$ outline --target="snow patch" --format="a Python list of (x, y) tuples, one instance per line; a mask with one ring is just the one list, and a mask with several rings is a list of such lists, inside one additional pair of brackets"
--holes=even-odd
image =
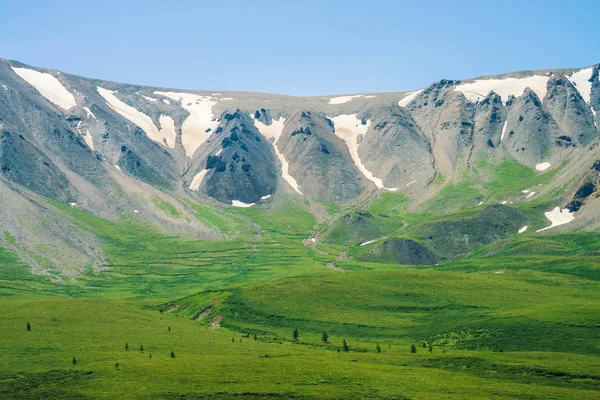
[(155, 98), (150, 97), (143, 95), (141, 96), (148, 101), (152, 102), (156, 102), (158, 100)]
[(415, 99), (424, 89), (419, 89), (421, 90), (413, 91), (408, 94), (397, 103), (401, 107), (405, 107)]
[(251, 204), (241, 202), (241, 201), (236, 200), (232, 200), (232, 206), (236, 207), (240, 207), (247, 208), (252, 206), (256, 203), (249, 203)]
[(359, 246), (363, 246), (376, 242), (377, 238), (376, 240), (371, 240), (360, 244)]
[(533, 196), (536, 192), (534, 191), (532, 192), (531, 192), (526, 196), (526, 200), (527, 199)]
[(162, 99), (162, 101), (166, 104), (170, 105), (170, 101), (166, 99)]
[(273, 139), (271, 142), (278, 158), (282, 165), (282, 177), (297, 193), (302, 194), (300, 187), (294, 177), (289, 174), (289, 164), (282, 153), (281, 153), (277, 147), (277, 142), (283, 130), (285, 119), (282, 117), (277, 120), (272, 120), (271, 125), (267, 125), (258, 120), (254, 119), (254, 116), (251, 116), (257, 128), (262, 135), (269, 139)]
[(8, 87), (7, 86), (3, 84), (2, 87), (7, 91), (8, 91)]
[(189, 189), (193, 191), (198, 191), (202, 182), (208, 171), (206, 168), (198, 173), (194, 176), (190, 185), (189, 184)]
[(89, 132), (89, 130), (86, 130), (86, 132), (83, 136), (85, 142), (88, 146), (91, 149), (95, 151), (95, 149), (92, 136), (91, 135)]
[(122, 101), (114, 95), (115, 91), (97, 87), (97, 91), (106, 101), (109, 106), (116, 112), (141, 128), (151, 140), (169, 147), (174, 148), (176, 136), (174, 122), (171, 117), (161, 115), (159, 121), (162, 129), (158, 129), (150, 117)]
[(526, 231), (528, 227), (527, 225), (523, 227), (518, 230), (518, 233), (522, 233)]
[(536, 170), (542, 172), (540, 171), (544, 171), (550, 167), (551, 167), (551, 164), (547, 162), (543, 162), (545, 163), (540, 163), (535, 166)]
[(351, 156), (356, 166), (366, 178), (372, 181), (378, 188), (393, 191), (399, 190), (396, 188), (385, 188), (382, 180), (374, 176), (362, 163), (358, 154), (358, 136), (366, 134), (370, 125), (370, 120), (364, 126), (360, 119), (356, 118), (356, 113), (352, 115), (340, 115), (330, 119), (334, 122), (335, 130), (335, 134), (343, 140), (344, 140), (348, 147)]
[(378, 97), (375, 95), (368, 95), (363, 97), (365, 97), (367, 99)]
[(578, 91), (586, 103), (590, 103), (592, 83), (590, 80), (592, 76), (593, 72), (593, 68), (589, 67), (581, 70), (570, 75), (566, 77), (575, 87)]
[(522, 190), (521, 192), (527, 194), (525, 193), (529, 193), (531, 191), (527, 189), (526, 190)]
[[(201, 96), (187, 93), (169, 92), (161, 92), (157, 91), (156, 94), (171, 98), (172, 100), (181, 101), (181, 106), (190, 113), (182, 125), (182, 141), (186, 156), (191, 157), (195, 152), (208, 138), (211, 132), (218, 126), (219, 122), (213, 119), (212, 108), (217, 102), (208, 96)], [(210, 132), (206, 132), (209, 128)]]
[(139, 211), (137, 210), (133, 210), (134, 213), (139, 213)]
[(554, 227), (566, 224), (570, 222), (575, 218), (573, 214), (566, 208), (561, 210), (560, 207), (555, 207), (554, 209), (548, 212), (544, 213), (547, 219), (551, 222), (550, 226), (538, 230), (535, 232), (540, 232)]
[(88, 107), (86, 107), (82, 108), (86, 111), (87, 117), (88, 118), (92, 117), (93, 118), (97, 120), (96, 116), (94, 115)]
[(502, 204), (505, 205), (506, 203), (507, 205), (508, 201), (502, 201), (501, 205)]
[(261, 200), (265, 200), (270, 198), (271, 197), (270, 193), (269, 195), (262, 196), (261, 199)]
[(224, 101), (233, 101), (234, 99), (230, 97), (225, 97), (227, 98), (222, 98), (219, 100)]
[(591, 111), (593, 115), (594, 120), (594, 124), (597, 128), (597, 116), (596, 112), (593, 107), (590, 107)]
[(71, 207), (76, 208), (77, 208), (77, 203), (73, 202), (71, 202), (69, 203)]
[(121, 168), (117, 165), (114, 165), (114, 166), (118, 171), (122, 172)]
[(406, 187), (410, 186), (416, 182), (418, 181), (414, 180), (406, 184)]
[(68, 110), (77, 105), (74, 97), (57, 78), (52, 75), (25, 68), (19, 68), (11, 67), (13, 71), (35, 88), (41, 95), (51, 102), (65, 110)]
[(539, 98), (542, 102), (547, 92), (547, 88), (548, 76), (543, 76), (535, 75), (530, 77), (522, 78), (489, 79), (481, 80), (477, 80), (473, 82), (461, 84), (455, 87), (454, 91), (462, 92), (468, 101), (476, 103), (484, 99), (492, 90), (501, 97), (504, 105), (510, 96), (520, 97), (524, 92), (525, 88), (529, 87)]
[(337, 104), (341, 104), (349, 102), (355, 98), (363, 97), (363, 95), (351, 95), (347, 96), (343, 96), (331, 98), (329, 99), (328, 104), (337, 105)]
[(480, 201), (478, 204), (478, 206), (482, 205), (484, 202), (485, 201)]
[(501, 135), (500, 141), (502, 142), (505, 136), (506, 131), (507, 127), (507, 121), (508, 123), (507, 119), (504, 123), (502, 130)]

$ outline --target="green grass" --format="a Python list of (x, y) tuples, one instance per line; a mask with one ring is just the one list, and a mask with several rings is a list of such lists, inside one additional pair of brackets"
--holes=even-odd
[(160, 209), (170, 216), (176, 218), (180, 218), (181, 214), (171, 203), (165, 200), (155, 196), (155, 197), (152, 198), (152, 202)]
[[(536, 235), (533, 228), (543, 226), (547, 199), (507, 207), (507, 221), (513, 228), (528, 222), (529, 232), (463, 248), (458, 259), (435, 266), (417, 267), (357, 261), (354, 256), (369, 248), (356, 245), (374, 235), (421, 238), (448, 225), (473, 235), (486, 222), (476, 218), (505, 208), (470, 207), (444, 214), (407, 212), (408, 199), (392, 192), (373, 202), (367, 212), (373, 217), (355, 223), (356, 210), (330, 207), (330, 212), (353, 217), (329, 231), (329, 237), (315, 249), (302, 245), (318, 226), (306, 203), (290, 199), (260, 207), (218, 209), (188, 202), (199, 221), (223, 233), (228, 240), (201, 241), (162, 233), (124, 218), (120, 223), (103, 220), (77, 209), (51, 202), (51, 206), (103, 240), (107, 270), (100, 272), (86, 271), (75, 279), (58, 284), (49, 277), (34, 275), (16, 254), (0, 247), (0, 332), (0, 398), (141, 398), (145, 399), (244, 398), (271, 398), (498, 399), (597, 399), (600, 391), (600, 341), (598, 337), (600, 304), (600, 233)], [(351, 258), (335, 262), (348, 272), (329, 270), (324, 266), (345, 249)], [(344, 241), (357, 225), (358, 235), (349, 242)], [(351, 351), (337, 352), (345, 338)], [(14, 247), (17, 240), (4, 235), (5, 242)], [(291, 340), (294, 328), (300, 331), (299, 341)], [(323, 330), (329, 334), (329, 344), (321, 341)], [(466, 190), (458, 205), (473, 196)], [(446, 204), (454, 200), (447, 194), (440, 197)], [(409, 352), (411, 344), (418, 346), (416, 355)], [(421, 343), (432, 344), (431, 354)], [(24, 329), (29, 321), (33, 331)]]

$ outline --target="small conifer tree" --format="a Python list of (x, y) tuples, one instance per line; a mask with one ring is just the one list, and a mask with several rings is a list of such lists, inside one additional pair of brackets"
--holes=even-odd
[(174, 351), (171, 351), (170, 356), (172, 358), (176, 358)]
[(29, 322), (27, 322), (26, 327), (27, 331), (31, 331), (31, 326)]
[(416, 346), (413, 344), (412, 343), (410, 350), (411, 353), (416, 353)]
[(119, 362), (116, 362), (115, 365), (115, 369), (117, 369), (118, 371), (119, 367)]
[(296, 341), (297, 341), (299, 337), (299, 333), (298, 329), (294, 329), (293, 334), (293, 340)]
[(381, 348), (379, 344), (377, 344), (376, 347), (376, 351), (377, 353), (381, 353)]
[(253, 335), (255, 341), (257, 341), (257, 337), (256, 333), (254, 333), (254, 337)]
[(75, 357), (73, 357), (72, 362), (73, 365), (76, 365), (77, 363), (77, 361)]
[(433, 350), (433, 348), (432, 343), (431, 345), (430, 343), (428, 349), (431, 354)]
[(140, 350), (143, 354), (144, 351), (144, 349), (143, 345), (140, 345)]
[(328, 343), (328, 338), (329, 338), (328, 334), (324, 331), (322, 335), (322, 340), (324, 343)]
[(125, 350), (128, 351), (129, 349), (128, 343), (126, 342), (125, 346)]
[(342, 344), (343, 350), (344, 352), (348, 352), (349, 351), (349, 347), (345, 339), (343, 339), (343, 346)]

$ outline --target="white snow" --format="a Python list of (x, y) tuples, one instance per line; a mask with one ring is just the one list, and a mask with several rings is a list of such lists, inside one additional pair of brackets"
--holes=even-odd
[(329, 99), (328, 103), (334, 105), (346, 103), (354, 99), (355, 98), (363, 97), (363, 95), (350, 95), (348, 96), (343, 96), (331, 98)]
[(551, 166), (551, 164), (547, 162), (542, 162), (544, 163), (540, 163), (535, 166), (536, 170), (542, 172), (540, 171), (545, 171), (547, 169)]
[(311, 242), (316, 242), (316, 238), (312, 237), (310, 239)]
[(508, 201), (502, 201), (501, 205), (502, 204), (505, 205), (506, 203), (507, 205)]
[(478, 206), (482, 205), (484, 202), (485, 201), (480, 201), (478, 204)]
[(285, 119), (282, 117), (277, 120), (272, 120), (272, 124), (268, 126), (256, 119), (252, 116), (256, 127), (262, 135), (269, 139), (272, 139), (272, 144), (278, 158), (282, 165), (282, 177), (297, 193), (302, 194), (300, 187), (294, 177), (289, 174), (289, 164), (282, 153), (279, 150), (277, 146), (277, 142), (283, 130)]
[(82, 121), (78, 121), (76, 128), (77, 129), (79, 133), (81, 133), (80, 128), (80, 127), (82, 123)]
[(405, 107), (417, 97), (424, 89), (419, 89), (421, 90), (413, 91), (408, 94), (397, 103), (401, 107)]
[(542, 102), (546, 95), (547, 89), (548, 76), (543, 76), (535, 75), (530, 77), (522, 78), (486, 79), (462, 84), (455, 87), (454, 91), (462, 92), (468, 100), (475, 103), (483, 100), (492, 90), (501, 97), (504, 105), (510, 96), (520, 97), (524, 92), (525, 88), (529, 87), (539, 98)]
[(526, 231), (528, 227), (527, 225), (523, 227), (518, 230), (518, 233), (522, 233)]
[(416, 182), (418, 181), (414, 180), (406, 184), (406, 188), (407, 187), (415, 183)]
[(71, 202), (69, 203), (71, 207), (75, 208), (77, 207), (77, 203), (73, 202)]
[(527, 189), (526, 190), (522, 190), (521, 192), (527, 194), (525, 193), (529, 193), (531, 191)]
[(134, 213), (139, 213), (139, 211), (137, 210), (133, 210)]
[(504, 141), (502, 140), (504, 139), (507, 127), (507, 121), (508, 123), (507, 119), (504, 123), (502, 130), (501, 135), (500, 141)]
[(360, 244), (359, 246), (364, 246), (375, 242), (377, 239), (375, 240), (371, 240)]
[(122, 101), (115, 96), (113, 91), (99, 87), (97, 87), (97, 90), (111, 108), (122, 116), (141, 128), (151, 140), (169, 147), (174, 148), (175, 144), (175, 135), (176, 137), (174, 122), (171, 117), (161, 115), (159, 121), (162, 129), (158, 129), (150, 117)]
[(62, 84), (57, 78), (52, 75), (25, 68), (19, 68), (11, 67), (13, 71), (35, 88), (41, 95), (51, 102), (65, 110), (68, 110), (77, 105), (74, 97)]
[(89, 130), (86, 130), (86, 132), (83, 136), (84, 140), (90, 149), (94, 150), (95, 151), (93, 140), (93, 139), (90, 133), (89, 134)]
[(591, 111), (593, 115), (594, 121), (594, 125), (597, 126), (597, 116), (596, 112), (593, 107), (590, 107)]
[(152, 102), (156, 102), (158, 100), (155, 98), (150, 97), (143, 95), (141, 96), (148, 101)]
[(170, 105), (170, 101), (165, 99), (162, 99), (162, 101), (166, 104)]
[(221, 94), (219, 93), (213, 93), (212, 96), (221, 96)]
[(270, 193), (269, 195), (262, 196), (261, 199), (261, 200), (265, 200), (271, 197)]
[(219, 150), (216, 154), (216, 156), (218, 156), (222, 153), (223, 149), (222, 147), (220, 150), (219, 148)]
[(378, 188), (393, 191), (399, 190), (396, 188), (385, 188), (382, 180), (374, 176), (362, 163), (358, 154), (358, 137), (361, 135), (365, 135), (370, 125), (370, 120), (364, 126), (354, 113), (353, 115), (340, 115), (330, 119), (334, 122), (335, 130), (335, 134), (343, 140), (344, 140), (348, 147), (352, 159), (357, 167), (367, 179), (371, 180)]
[(240, 207), (247, 208), (252, 206), (256, 203), (249, 203), (251, 204), (241, 202), (241, 201), (236, 200), (232, 200), (232, 206), (236, 207)]
[[(213, 119), (212, 108), (217, 102), (208, 96), (201, 96), (193, 94), (174, 92), (153, 92), (156, 94), (168, 97), (176, 101), (180, 100), (183, 108), (190, 113), (182, 125), (182, 141), (186, 155), (190, 158), (195, 152), (208, 138), (213, 130), (218, 126), (219, 122)], [(206, 132), (209, 128), (210, 132)]]
[(536, 192), (534, 191), (532, 192), (530, 192), (526, 197), (526, 199), (532, 197)]
[(198, 191), (201, 184), (204, 178), (208, 171), (206, 168), (195, 175), (190, 185), (189, 184), (189, 189), (193, 191)]
[(7, 86), (3, 84), (2, 87), (7, 91), (8, 91), (8, 87)]
[(230, 97), (225, 97), (227, 98), (222, 98), (219, 100), (224, 101), (233, 101), (234, 99)]
[(92, 113), (88, 107), (84, 107), (83, 109), (85, 110), (87, 114), (87, 118), (93, 117), (93, 118), (97, 120), (96, 116)]
[(114, 165), (114, 166), (118, 171), (122, 172), (121, 168), (117, 165)]
[(554, 227), (566, 224), (570, 222), (575, 218), (573, 214), (567, 209), (562, 209), (562, 212), (559, 206), (554, 208), (554, 209), (548, 212), (544, 213), (547, 219), (550, 220), (551, 224), (550, 226), (537, 230), (536, 232), (540, 232)]
[(566, 76), (569, 80), (576, 88), (586, 103), (590, 104), (591, 90), (592, 86), (592, 82), (590, 82), (593, 72), (593, 68), (589, 67), (581, 70), (570, 75), (571, 76)]

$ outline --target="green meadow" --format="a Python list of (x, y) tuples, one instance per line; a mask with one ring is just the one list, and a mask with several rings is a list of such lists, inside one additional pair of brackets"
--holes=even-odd
[[(172, 399), (267, 398), (494, 399), (597, 399), (600, 395), (600, 236), (596, 232), (538, 236), (533, 229), (547, 224), (541, 212), (547, 208), (548, 198), (501, 208), (478, 204), (481, 189), (488, 198), (516, 195), (525, 188), (543, 183), (548, 177), (532, 176), (510, 187), (500, 181), (521, 172), (506, 164), (498, 177), (471, 191), (449, 186), (426, 206), (446, 212), (407, 212), (407, 198), (388, 193), (361, 211), (323, 205), (324, 211), (341, 216), (336, 224), (319, 224), (302, 201), (287, 200), (279, 206), (221, 210), (190, 202), (198, 220), (221, 232), (225, 240), (203, 241), (163, 233), (128, 221), (113, 223), (56, 203), (50, 205), (102, 239), (106, 260), (101, 272), (88, 268), (75, 278), (56, 282), (56, 275), (33, 275), (17, 255), (0, 247), (0, 333), (0, 399)], [(396, 237), (424, 241), (439, 229), (452, 233), (467, 229), (482, 242), (460, 247), (432, 239), (429, 244), (441, 261), (437, 265), (411, 266), (383, 263), (365, 256), (372, 247), (359, 245), (362, 241)], [(485, 244), (490, 231), (473, 232), (492, 215), (497, 221), (491, 232), (502, 238)], [(172, 217), (180, 215), (172, 205), (157, 198), (154, 203)], [(530, 223), (531, 229), (520, 235), (497, 233)], [(313, 246), (304, 243), (315, 232), (320, 240)]]

